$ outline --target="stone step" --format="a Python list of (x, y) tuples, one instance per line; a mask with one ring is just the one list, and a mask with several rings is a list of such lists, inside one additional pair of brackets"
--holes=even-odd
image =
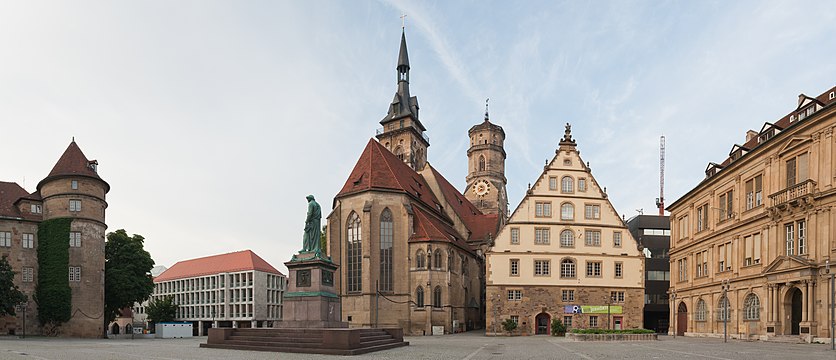
[(318, 348), (292, 347), (274, 346), (261, 346), (226, 344), (200, 344), (200, 347), (239, 350), (264, 351), (298, 353), (312, 353), (336, 355), (356, 355), (376, 351), (385, 350), (408, 345), (408, 342), (398, 342), (394, 343), (378, 345), (349, 350)]
[(322, 337), (277, 337), (263, 336), (241, 335), (231, 335), (228, 340), (253, 341), (269, 342), (278, 341), (292, 343), (322, 343)]
[(393, 343), (397, 343), (397, 340), (391, 338), (389, 339), (385, 339), (366, 341), (361, 341), (361, 343), (362, 347), (365, 347), (383, 345)]
[(274, 334), (278, 335), (289, 334), (319, 334), (323, 331), (319, 330), (309, 329), (289, 329), (267, 328), (262, 328), (260, 329), (236, 329), (232, 332), (239, 334)]
[(288, 347), (311, 348), (318, 348), (322, 347), (322, 342), (312, 343), (302, 343), (283, 341), (267, 341), (245, 340), (229, 340), (224, 343), (226, 344), (247, 346), (262, 347)]
[(360, 340), (361, 342), (378, 340), (385, 339), (393, 339), (390, 335), (383, 333), (385, 334), (366, 335), (362, 335), (360, 336)]

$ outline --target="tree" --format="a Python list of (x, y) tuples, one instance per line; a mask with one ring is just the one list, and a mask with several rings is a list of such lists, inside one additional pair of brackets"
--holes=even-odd
[(510, 336), (513, 331), (517, 328), (517, 322), (509, 318), (510, 319), (507, 319), (501, 324), (503, 328), (509, 335)]
[(326, 235), (327, 229), (327, 224), (322, 226), (320, 240), (320, 245), (322, 255), (327, 255), (328, 251), (327, 246), (327, 239)]
[(14, 277), (15, 273), (12, 268), (5, 255), (0, 260), (0, 316), (11, 315), (15, 315), (15, 306), (24, 302), (27, 298), (14, 283)]
[(149, 253), (143, 249), (144, 237), (138, 235), (128, 236), (124, 228), (107, 234), (107, 240), (105, 246), (105, 326), (119, 315), (123, 308), (132, 307), (134, 303), (144, 301), (153, 293), (154, 285), (150, 272), (155, 264)]
[(163, 297), (151, 300), (146, 307), (146, 312), (148, 321), (157, 323), (173, 321), (177, 315), (178, 305), (174, 303), (174, 298), (171, 294)]
[(552, 335), (555, 336), (564, 336), (566, 332), (566, 328), (562, 321), (558, 319), (553, 319), (551, 325)]

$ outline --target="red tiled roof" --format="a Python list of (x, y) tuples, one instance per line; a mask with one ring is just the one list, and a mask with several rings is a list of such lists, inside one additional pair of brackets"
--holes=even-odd
[[(53, 168), (47, 177), (38, 184), (38, 189), (47, 180), (54, 177), (63, 176), (84, 176), (104, 181), (100, 178), (98, 174), (89, 167), (90, 162), (75, 142), (73, 140)], [(109, 185), (105, 182), (107, 187), (106, 191), (109, 191)]]
[(472, 253), (473, 251), (467, 243), (459, 237), (458, 233), (449, 225), (435, 217), (424, 212), (418, 205), (413, 203), (412, 207), (414, 215), (414, 232), (410, 237), (409, 242), (437, 241), (451, 243), (468, 252)]
[(487, 215), (483, 214), (445, 178), (434, 168), (430, 165), (428, 165), (437, 181), (443, 197), (449, 204), (452, 209), (462, 220), (469, 231), (471, 232), (469, 240), (485, 240), (489, 234), (496, 235), (499, 222), (499, 217), (495, 214)]
[(16, 183), (10, 182), (0, 182), (0, 216), (18, 218), (22, 217), (18, 208), (14, 205), (20, 198), (29, 196), (28, 192)]
[(154, 279), (156, 283), (172, 280), (229, 272), (256, 270), (274, 274), (282, 274), (260, 257), (250, 250), (235, 252), (182, 261), (178, 262)]
[(373, 189), (381, 189), (401, 191), (408, 193), (429, 207), (434, 208), (440, 204), (423, 177), (407, 165), (374, 139), (370, 139), (368, 143), (343, 187), (334, 199), (346, 195)]

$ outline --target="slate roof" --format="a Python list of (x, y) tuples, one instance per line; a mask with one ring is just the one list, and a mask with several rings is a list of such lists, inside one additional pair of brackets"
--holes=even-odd
[(251, 250), (244, 250), (235, 252), (182, 261), (178, 262), (155, 278), (153, 282), (158, 283), (166, 281), (209, 275), (228, 272), (235, 272), (252, 270), (256, 270), (274, 274), (281, 275), (281, 273)]
[(106, 184), (106, 193), (110, 189), (109, 185), (100, 178), (96, 171), (93, 171), (90, 166), (91, 161), (86, 157), (78, 146), (75, 141), (72, 141), (53, 168), (47, 177), (38, 184), (38, 190), (43, 183), (56, 177), (69, 176), (83, 176), (100, 180)]
[(21, 198), (29, 196), (28, 192), (16, 183), (10, 182), (4, 182), (0, 181), (0, 217), (22, 218), (22, 215), (19, 210), (14, 204)]

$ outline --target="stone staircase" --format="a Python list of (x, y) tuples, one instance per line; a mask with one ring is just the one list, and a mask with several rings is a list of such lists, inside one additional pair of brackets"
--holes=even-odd
[(219, 328), (210, 330), (208, 342), (199, 346), (206, 348), (210, 348), (297, 353), (310, 353), (340, 355), (354, 355), (383, 350), (410, 345), (402, 340), (402, 329), (327, 329), (319, 328), (311, 329), (291, 328), (287, 329), (265, 328), (240, 329), (236, 328)]
[(778, 343), (797, 344), (803, 344), (807, 342), (798, 335), (777, 335), (775, 336), (770, 336), (768, 340), (770, 342)]

